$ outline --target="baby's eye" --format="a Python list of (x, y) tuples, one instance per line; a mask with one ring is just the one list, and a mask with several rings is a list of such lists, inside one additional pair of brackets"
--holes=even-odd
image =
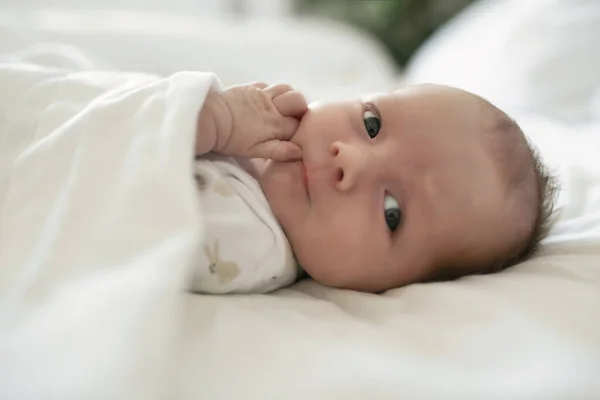
[(379, 132), (381, 127), (381, 123), (380, 119), (375, 112), (370, 110), (366, 110), (363, 115), (363, 119), (366, 130), (370, 138), (375, 138)]
[(386, 195), (384, 202), (384, 211), (386, 223), (391, 232), (395, 231), (400, 223), (402, 215), (400, 208), (397, 201), (390, 195)]

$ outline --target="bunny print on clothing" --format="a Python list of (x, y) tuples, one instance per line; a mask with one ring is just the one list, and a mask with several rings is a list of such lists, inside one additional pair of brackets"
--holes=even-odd
[(198, 251), (198, 255), (194, 268), (192, 291), (204, 293), (265, 293), (290, 284), (297, 278), (298, 269), (289, 244), (284, 233), (270, 210), (268, 203), (257, 181), (233, 158), (210, 154), (195, 160), (194, 171), (198, 196), (203, 217), (201, 223), (204, 233), (204, 240)]

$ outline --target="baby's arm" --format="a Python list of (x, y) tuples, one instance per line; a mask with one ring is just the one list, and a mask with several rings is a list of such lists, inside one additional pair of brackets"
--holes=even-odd
[(222, 132), (227, 129), (229, 116), (227, 110), (223, 97), (220, 93), (212, 91), (206, 97), (198, 118), (196, 145), (195, 151), (197, 156), (211, 152), (216, 148), (218, 132)]
[(307, 109), (306, 101), (303, 96), (288, 85), (278, 85), (268, 86), (260, 84), (233, 86), (222, 92), (211, 92), (206, 98), (197, 122), (196, 156), (213, 151), (224, 155), (249, 158), (264, 158), (287, 161), (301, 158), (301, 150), (296, 144), (289, 141), (295, 133), (300, 119)]

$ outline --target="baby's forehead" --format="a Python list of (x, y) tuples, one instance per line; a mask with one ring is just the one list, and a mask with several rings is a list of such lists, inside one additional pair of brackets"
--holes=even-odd
[[(455, 87), (433, 84), (421, 84), (398, 88), (385, 92), (376, 92), (360, 96), (362, 101), (371, 101), (381, 106), (380, 109), (386, 118), (386, 123), (395, 122), (397, 115), (405, 115), (403, 119), (426, 118), (431, 125), (452, 126), (458, 128), (452, 133), (464, 136), (468, 140), (479, 140), (492, 146), (500, 140), (518, 143), (521, 138), (520, 131), (515, 123), (507, 114), (485, 99), (475, 94)], [(505, 132), (505, 134), (498, 137), (497, 132)], [(394, 118), (390, 119), (390, 113)]]
[(432, 84), (418, 84), (416, 85), (411, 85), (399, 88), (393, 88), (388, 91), (376, 92), (365, 94), (359, 96), (362, 100), (395, 101), (406, 101), (410, 100), (427, 101), (438, 103), (444, 102), (449, 105), (458, 105), (466, 107), (486, 109), (492, 105), (480, 97), (468, 91), (453, 87), (444, 85)]
[(526, 138), (516, 121), (511, 118), (499, 109), (489, 111), (489, 115), (486, 119), (487, 128), (485, 133), (489, 139), (486, 141), (491, 157), (496, 161), (496, 165), (507, 182), (518, 181), (524, 176), (528, 174), (532, 169), (532, 157), (530, 148)]
[(483, 137), (482, 141), (488, 150), (491, 157), (495, 159), (501, 169), (504, 167), (512, 169), (528, 169), (530, 166), (530, 150), (525, 136), (517, 122), (501, 109), (487, 100), (474, 94), (469, 94), (476, 100), (481, 126), (480, 133)]

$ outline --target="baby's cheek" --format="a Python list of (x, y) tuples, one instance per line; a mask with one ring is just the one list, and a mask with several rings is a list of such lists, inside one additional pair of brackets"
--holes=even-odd
[(313, 251), (308, 257), (304, 257), (300, 254), (296, 255), (301, 266), (308, 274), (312, 278), (316, 281), (324, 285), (334, 287), (339, 287), (343, 286), (345, 277), (346, 277), (342, 268), (343, 262), (332, 262), (325, 256)]
[(351, 249), (342, 241), (338, 240), (332, 235), (325, 238), (317, 235), (305, 235), (296, 242), (292, 244), (297, 259), (302, 267), (312, 278), (321, 283), (328, 286), (339, 287), (343, 287), (347, 286), (348, 282), (355, 280), (355, 272), (360, 270), (356, 264), (357, 258), (360, 254), (359, 249)]

